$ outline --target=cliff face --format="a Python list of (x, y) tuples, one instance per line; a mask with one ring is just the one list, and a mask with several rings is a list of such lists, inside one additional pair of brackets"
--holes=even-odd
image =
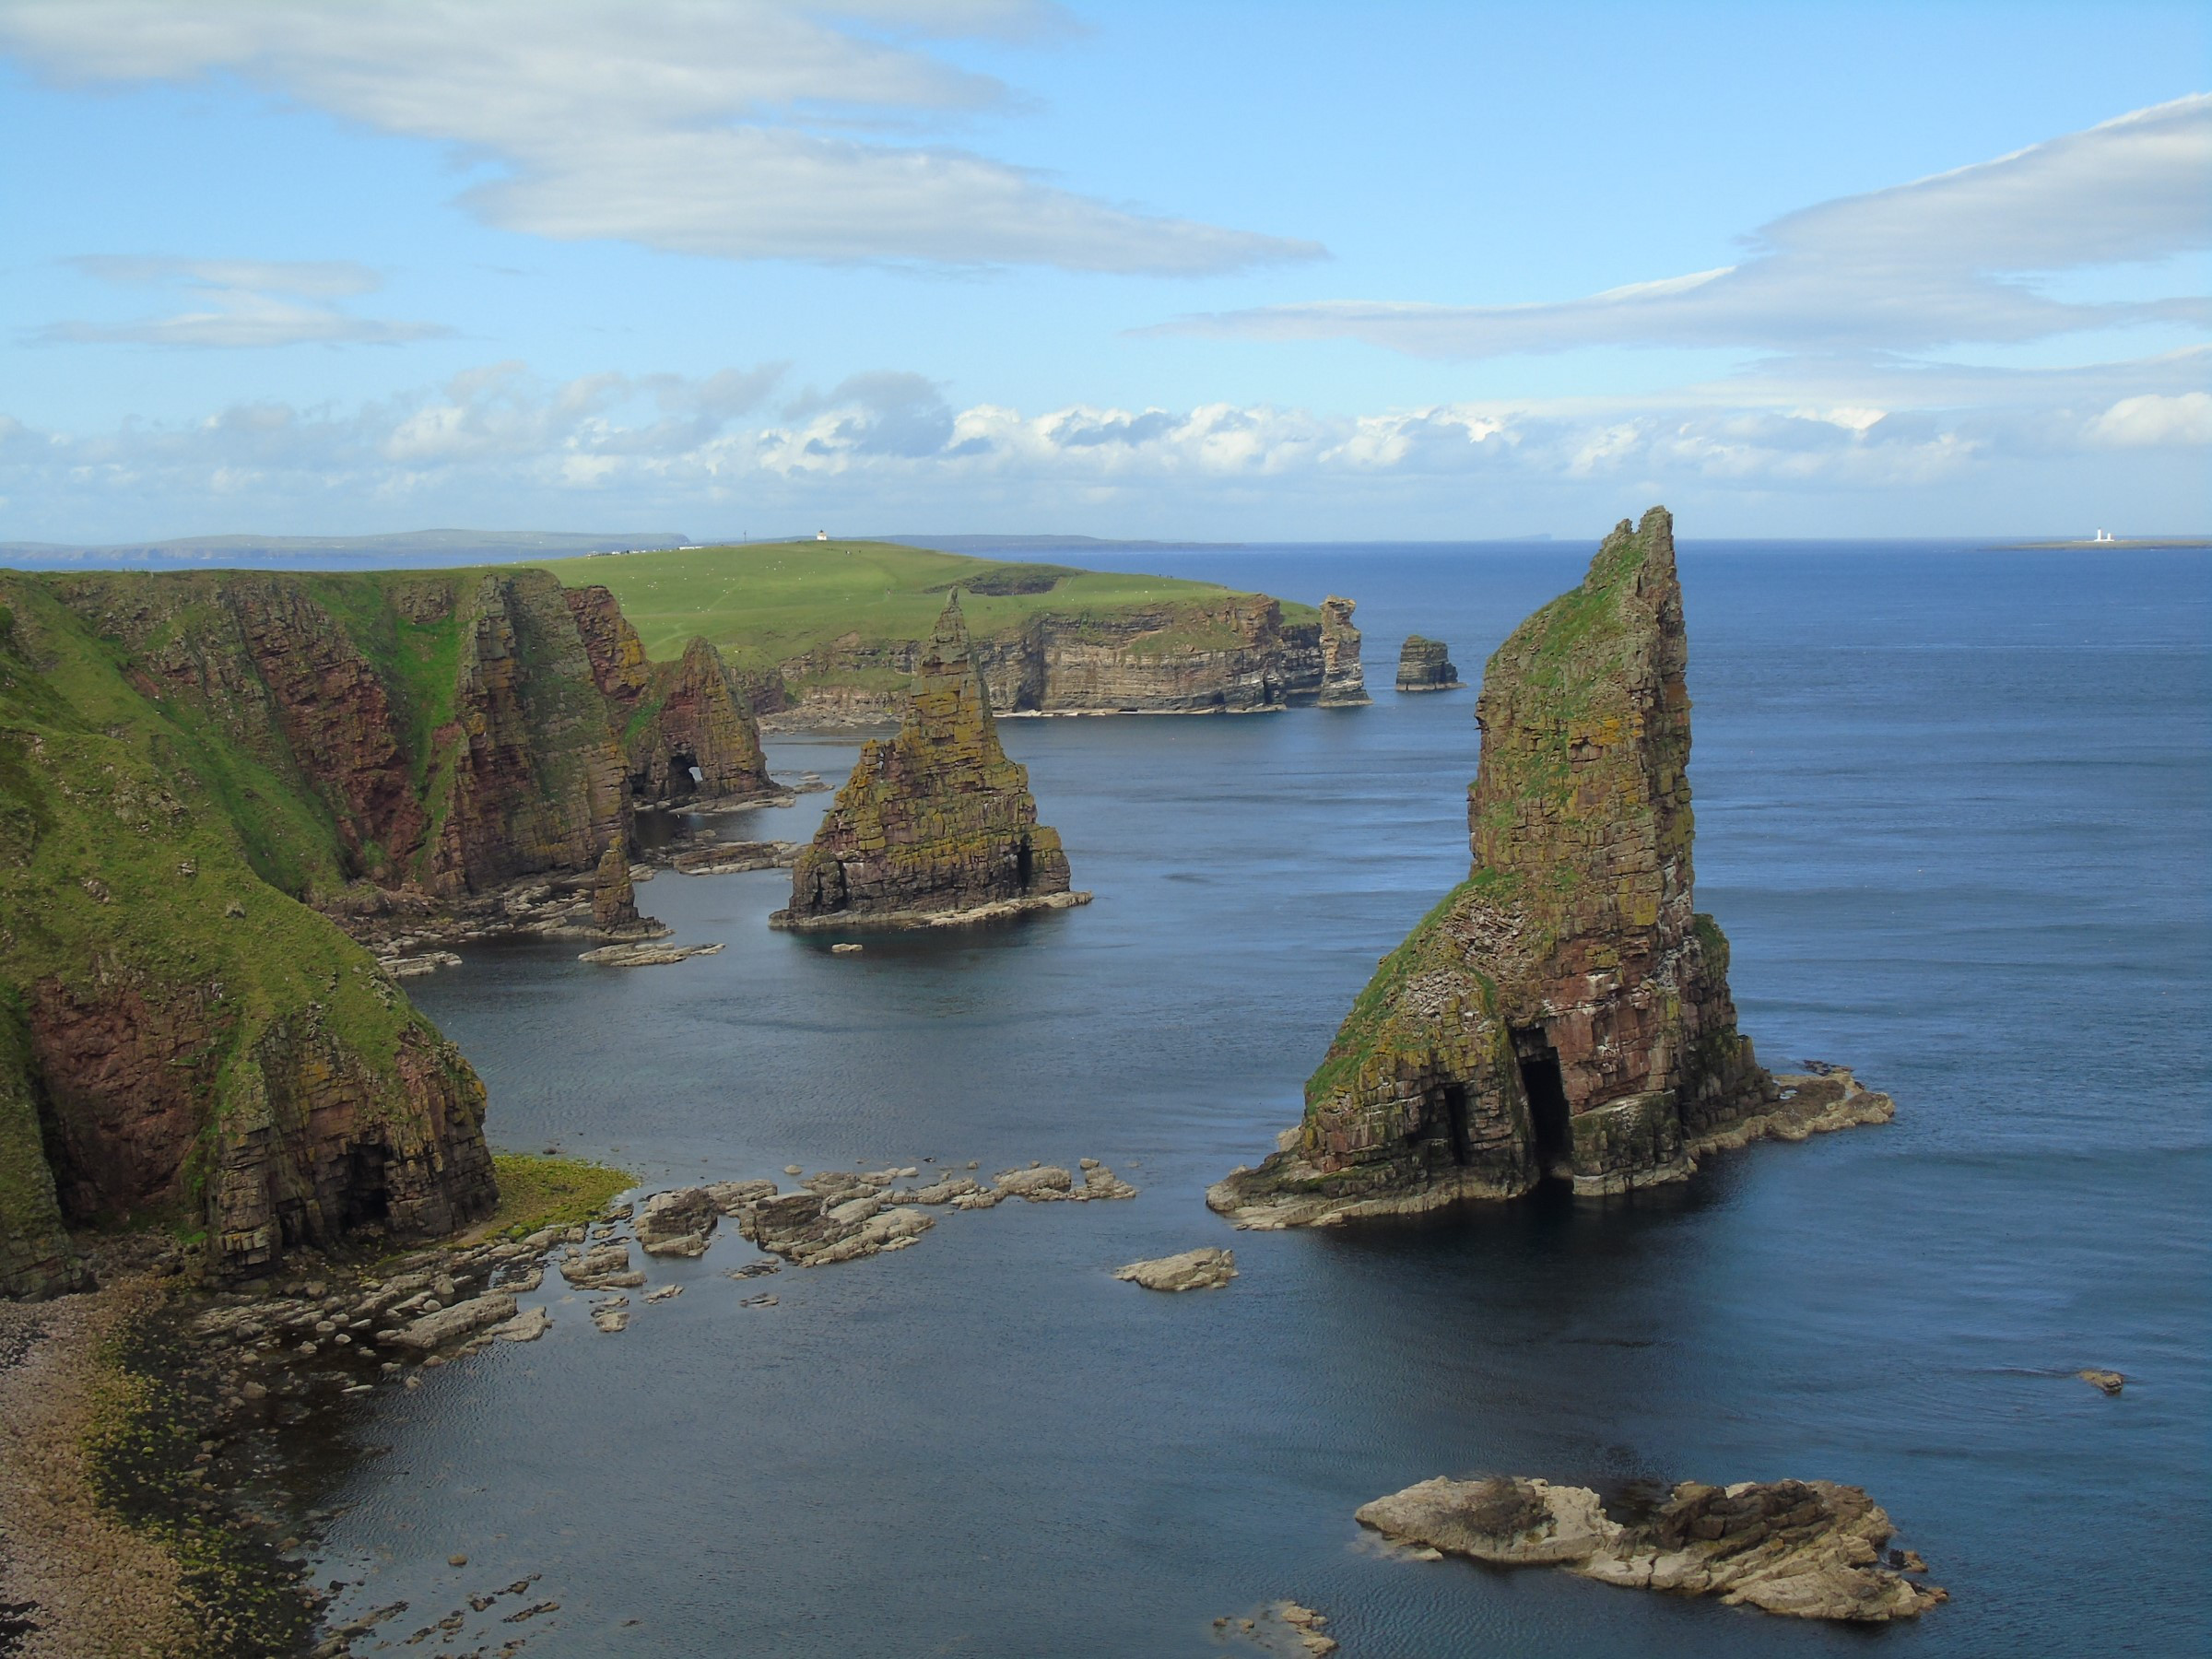
[[(1239, 594), (1214, 604), (1124, 607), (1107, 615), (1038, 614), (1013, 634), (972, 641), (971, 657), (994, 709), (1004, 712), (1249, 712), (1318, 702), (1361, 700), (1358, 632), (1345, 624), (1329, 636), (1327, 621), (1285, 622), (1278, 600)], [(903, 682), (916, 672), (927, 643), (868, 644), (855, 637), (783, 662), (777, 706), (794, 709), (794, 723), (877, 721), (897, 717)], [(1348, 618), (1351, 602), (1336, 600)]]
[(368, 1225), (402, 1237), (440, 1233), (488, 1209), (496, 1194), (481, 1133), (483, 1088), (376, 961), (311, 906), (368, 930), (381, 905), (419, 912), (542, 872), (594, 877), (594, 918), (613, 933), (640, 929), (626, 866), (633, 802), (769, 791), (750, 712), (712, 646), (696, 644), (678, 664), (649, 664), (612, 602), (568, 594), (547, 572), (513, 571), (346, 576), (208, 573), (38, 578), (0, 572), (0, 1295), (66, 1288), (74, 1270), (56, 1224), (161, 1216), (204, 1237), (218, 1272), (265, 1269), (291, 1243), (324, 1243)]
[[(329, 794), (303, 797), (271, 760), (289, 754), (284, 707), (246, 653), (224, 662), (219, 629), (147, 631), (155, 664), (93, 629), (53, 584), (0, 575), (0, 1295), (71, 1288), (76, 1275), (54, 1224), (159, 1218), (204, 1240), (214, 1267), (229, 1275), (265, 1268), (288, 1243), (328, 1241), (369, 1223), (400, 1238), (440, 1232), (488, 1209), (496, 1194), (481, 1134), (482, 1086), (367, 952), (270, 879), (310, 892), (341, 880), (354, 844), (338, 826), (346, 806), (379, 799), (370, 780), (389, 764), (367, 740), (327, 767)], [(278, 685), (328, 677), (357, 705), (371, 701), (345, 651), (297, 649), (297, 612), (253, 602), (222, 611), (240, 625), (227, 639), (316, 669), (279, 673)], [(119, 627), (147, 619), (127, 586), (114, 591)]]
[(1656, 509), (1607, 536), (1582, 585), (1529, 618), (1488, 661), (1477, 710), (1483, 745), (1469, 806), (1473, 871), (1377, 970), (1308, 1086), (1306, 1118), (1281, 1154), (1211, 1194), (1217, 1208), (1418, 1208), (1460, 1196), (1517, 1194), (1548, 1173), (1571, 1178), (1578, 1192), (1613, 1192), (1687, 1173), (1696, 1145), (1780, 1098), (1737, 1029), (1726, 982), (1727, 946), (1717, 925), (1693, 912), (1685, 636), (1669, 515)]
[(1317, 699), (1322, 706), (1359, 706), (1372, 701), (1365, 689), (1359, 656), (1361, 633), (1350, 623), (1356, 602), (1332, 594), (1323, 601), (1320, 634), (1323, 661), (1323, 683)]
[(897, 738), (867, 743), (816, 838), (794, 864), (792, 905), (771, 919), (775, 925), (794, 928), (932, 916), (1066, 901), (1071, 874), (1056, 831), (1039, 824), (1025, 769), (1006, 758), (996, 733), (987, 695), (974, 665), (957, 594), (949, 602), (918, 663), (918, 678)]
[(1415, 693), (1459, 688), (1462, 685), (1456, 667), (1449, 659), (1449, 647), (1443, 642), (1416, 634), (1408, 637), (1402, 647), (1394, 688), (1400, 693)]
[(564, 590), (598, 686), (611, 706), (630, 795), (640, 801), (742, 797), (771, 790), (747, 685), (733, 674), (711, 641), (694, 637), (677, 663), (649, 663), (635, 630), (605, 587)]

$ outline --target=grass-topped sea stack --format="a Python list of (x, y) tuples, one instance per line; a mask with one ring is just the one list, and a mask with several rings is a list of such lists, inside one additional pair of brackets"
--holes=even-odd
[(1070, 869), (1056, 831), (1039, 823), (1025, 768), (1007, 759), (1000, 744), (988, 700), (972, 662), (957, 592), (947, 605), (920, 656), (917, 677), (897, 737), (867, 743), (812, 843), (794, 865), (792, 906), (771, 918), (772, 926), (798, 929), (936, 925), (1081, 903), (1090, 896), (1070, 891)]
[(1687, 648), (1669, 514), (1657, 507), (1606, 537), (1582, 584), (1529, 617), (1488, 660), (1477, 712), (1483, 742), (1469, 806), (1473, 870), (1378, 968), (1307, 1087), (1305, 1118), (1258, 1171), (1240, 1171), (1212, 1190), (1208, 1202), (1250, 1226), (1291, 1225), (1524, 1193), (1548, 1175), (1571, 1179), (1577, 1193), (1606, 1193), (1683, 1177), (1703, 1147), (1888, 1118), (1891, 1104), (1842, 1073), (1771, 1079), (1739, 1032), (1726, 979), (1728, 945), (1712, 918), (1693, 912)]

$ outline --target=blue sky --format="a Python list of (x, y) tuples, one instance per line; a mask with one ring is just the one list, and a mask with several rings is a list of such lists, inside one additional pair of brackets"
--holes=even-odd
[(1662, 499), (1691, 535), (1967, 535), (2212, 527), (2211, 31), (2197, 6), (1101, 6), (981, 0), (598, 5), (508, 0), (0, 0), (0, 540), (98, 541), (235, 530), (333, 535), (418, 527), (1033, 532), (1249, 539), (1585, 534)]

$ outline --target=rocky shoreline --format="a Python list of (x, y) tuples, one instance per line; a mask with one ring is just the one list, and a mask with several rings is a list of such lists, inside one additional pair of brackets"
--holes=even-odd
[[(652, 1288), (633, 1257), (693, 1259), (707, 1253), (724, 1219), (759, 1253), (726, 1270), (740, 1285), (788, 1267), (822, 1267), (911, 1247), (936, 1224), (934, 1212), (982, 1211), (1004, 1204), (1133, 1199), (1138, 1191), (1094, 1159), (1072, 1169), (1039, 1162), (990, 1176), (920, 1165), (814, 1172), (785, 1192), (771, 1179), (733, 1180), (607, 1204), (595, 1218), (378, 1256), (369, 1250), (296, 1253), (281, 1277), (224, 1288), (206, 1278), (199, 1260), (162, 1233), (122, 1235), (95, 1247), (102, 1289), (37, 1303), (0, 1303), (0, 1650), (15, 1659), (70, 1659), (89, 1653), (335, 1658), (411, 1610), (394, 1603), (332, 1625), (324, 1615), (346, 1583), (317, 1589), (306, 1580), (321, 1529), (340, 1512), (320, 1506), (311, 1467), (327, 1468), (342, 1406), (506, 1344), (536, 1341), (561, 1324), (559, 1306), (585, 1295), (584, 1322), (598, 1335), (619, 1335), (636, 1313), (683, 1293), (680, 1282)], [(506, 1586), (488, 1584), (399, 1642), (478, 1641), (477, 1653), (517, 1653), (529, 1635), (504, 1629), (558, 1613), (558, 1601), (531, 1599), (532, 1575)], [(733, 1304), (749, 1310), (779, 1305), (774, 1292), (752, 1290)]]

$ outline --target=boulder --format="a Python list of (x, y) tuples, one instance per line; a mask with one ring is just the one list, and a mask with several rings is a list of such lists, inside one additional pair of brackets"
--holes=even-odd
[(467, 1336), (477, 1331), (512, 1318), (516, 1312), (515, 1297), (504, 1292), (492, 1292), (428, 1312), (392, 1333), (386, 1340), (405, 1347), (427, 1351)]
[(713, 1196), (702, 1187), (653, 1194), (640, 1206), (633, 1219), (639, 1246), (650, 1255), (694, 1257), (703, 1254), (722, 1213)]

